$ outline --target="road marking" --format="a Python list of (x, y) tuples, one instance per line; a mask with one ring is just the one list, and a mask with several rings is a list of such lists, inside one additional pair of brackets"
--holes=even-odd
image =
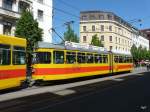
[(139, 108), (143, 110), (147, 109), (147, 106), (142, 106)]
[(112, 78), (109, 80), (118, 81), (123, 81), (125, 79), (117, 78)]
[(143, 74), (138, 73), (140, 74), (134, 74), (136, 75), (141, 76), (145, 75)]
[(68, 89), (63, 89), (65, 90), (55, 91), (57, 92), (52, 92), (52, 93), (62, 96), (64, 96), (76, 93), (76, 91)]

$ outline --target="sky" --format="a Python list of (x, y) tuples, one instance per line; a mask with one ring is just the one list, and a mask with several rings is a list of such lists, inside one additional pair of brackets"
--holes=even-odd
[[(72, 27), (76, 34), (79, 36), (79, 21), (80, 11), (89, 11), (93, 10), (108, 11), (112, 12), (119, 16), (123, 19), (129, 22), (131, 22), (132, 20), (136, 20), (131, 24), (134, 26), (139, 29), (143, 29), (150, 28), (150, 0), (53, 0), (53, 8), (54, 6), (53, 15), (53, 27), (60, 36), (63, 37), (63, 35), (66, 30), (66, 26), (64, 23), (71, 21), (75, 21), (74, 22), (72, 25)], [(54, 32), (53, 35), (53, 43), (59, 43), (61, 40)], [(136, 22), (140, 19), (143, 20), (140, 22)]]

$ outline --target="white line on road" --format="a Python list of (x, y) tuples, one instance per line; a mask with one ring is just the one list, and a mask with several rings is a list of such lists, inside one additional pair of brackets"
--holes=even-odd
[(123, 81), (125, 79), (117, 78), (113, 78), (109, 80), (118, 81)]
[(62, 96), (64, 96), (76, 93), (76, 91), (75, 90), (65, 89), (66, 90), (55, 91), (57, 92), (52, 92), (52, 93)]

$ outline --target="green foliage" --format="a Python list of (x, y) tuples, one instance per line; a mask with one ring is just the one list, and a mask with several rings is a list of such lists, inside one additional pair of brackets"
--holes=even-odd
[(101, 41), (101, 39), (100, 41), (97, 35), (98, 34), (96, 34), (92, 36), (91, 45), (98, 46), (99, 47), (103, 47), (103, 45)]
[(142, 46), (140, 46), (137, 48), (134, 44), (131, 48), (131, 53), (133, 57), (133, 60), (136, 61), (146, 60), (150, 60), (150, 51), (145, 48), (142, 48)]
[[(70, 25), (68, 25), (67, 28), (67, 30), (64, 34), (64, 39), (65, 41), (76, 42), (78, 43), (79, 41), (79, 39), (77, 35), (75, 34)], [(63, 42), (62, 41), (62, 43), (63, 43)]]
[(34, 19), (32, 13), (29, 11), (24, 10), (22, 13), (21, 17), (17, 22), (15, 34), (15, 36), (19, 37), (24, 38), (27, 40), (27, 63), (28, 65), (26, 66), (31, 66), (32, 62), (31, 59), (32, 61), (32, 55), (33, 51), (36, 47), (38, 41), (42, 41), (42, 38), (43, 30), (38, 27), (38, 22), (35, 20)]
[(41, 30), (38, 26), (38, 22), (35, 20), (34, 19), (31, 12), (24, 10), (26, 11), (23, 11), (20, 19), (18, 20), (15, 33), (15, 36), (23, 38), (26, 38), (27, 42), (27, 52), (32, 53), (35, 47), (37, 42), (40, 41), (42, 41), (42, 35), (43, 33), (42, 28)]

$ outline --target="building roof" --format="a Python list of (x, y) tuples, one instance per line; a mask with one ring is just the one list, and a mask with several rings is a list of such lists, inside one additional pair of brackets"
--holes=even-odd
[[(138, 31), (138, 29), (130, 23), (121, 18), (121, 17), (110, 11), (106, 11), (96, 10), (90, 10), (88, 11), (82, 11), (81, 10), (80, 15), (84, 14), (82, 15), (86, 14), (90, 14), (91, 13), (92, 14), (93, 13), (97, 14), (96, 13), (98, 14), (99, 13), (103, 14), (102, 13), (106, 14), (110, 14), (114, 16), (114, 21), (116, 21), (120, 23), (120, 24), (124, 24), (124, 25), (137, 31)], [(80, 19), (82, 19), (81, 17)], [(117, 18), (117, 19), (116, 20), (116, 18)]]

